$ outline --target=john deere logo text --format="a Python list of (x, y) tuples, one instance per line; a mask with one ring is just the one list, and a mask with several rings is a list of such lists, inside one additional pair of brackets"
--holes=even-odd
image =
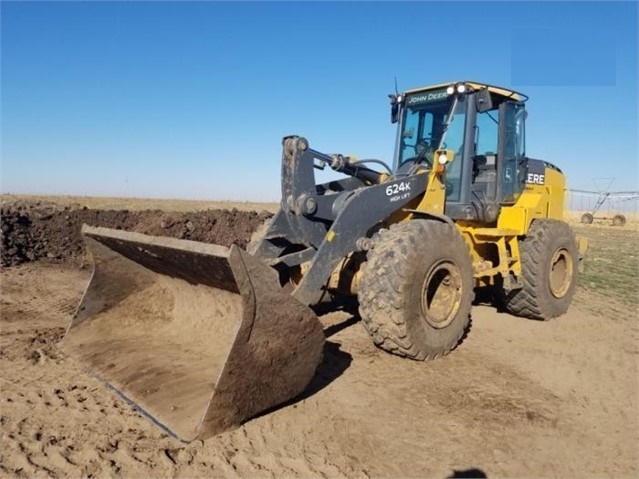
[(439, 100), (447, 97), (448, 95), (445, 90), (441, 90), (443, 91), (430, 92), (422, 94), (414, 95), (409, 98), (407, 104), (409, 105), (413, 105), (421, 103)]

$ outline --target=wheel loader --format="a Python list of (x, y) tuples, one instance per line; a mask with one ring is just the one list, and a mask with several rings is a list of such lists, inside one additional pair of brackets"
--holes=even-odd
[[(541, 321), (565, 314), (574, 295), (581, 261), (588, 245), (563, 220), (565, 179), (560, 169), (549, 162), (525, 156), (526, 95), (505, 88), (463, 80), (390, 95), (391, 122), (398, 125), (393, 163), (313, 150), (307, 138), (291, 135), (282, 139), (281, 207), (245, 249), (207, 244), (83, 225), (82, 232), (94, 265), (92, 278), (60, 346), (158, 425), (184, 441), (205, 438), (237, 427), (248, 419), (296, 397), (309, 385), (322, 359), (325, 337), (314, 308), (327, 297), (356, 294), (363, 326), (379, 349), (418, 361), (438, 358), (457, 347), (468, 328), (475, 291), (490, 287), (508, 312)], [(327, 169), (338, 178), (318, 184), (314, 172)]]

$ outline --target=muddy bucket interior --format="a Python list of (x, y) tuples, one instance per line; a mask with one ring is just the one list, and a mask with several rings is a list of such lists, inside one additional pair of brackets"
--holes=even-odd
[(234, 428), (251, 417), (296, 396), (308, 385), (321, 359), (324, 337), (319, 321), (311, 310), (280, 289), (276, 272), (238, 247), (227, 248), (215, 245), (85, 226), (83, 230), (85, 241), (94, 261), (93, 276), (61, 345), (64, 351), (77, 359), (93, 373), (134, 404), (158, 424), (182, 440), (202, 438)]

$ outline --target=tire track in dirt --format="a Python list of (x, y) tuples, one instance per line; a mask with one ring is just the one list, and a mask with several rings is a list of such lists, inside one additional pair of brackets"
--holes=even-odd
[[(276, 424), (271, 416), (264, 416), (227, 435), (185, 445), (163, 433), (67, 358), (56, 347), (88, 281), (87, 270), (53, 264), (14, 267), (2, 272), (3, 290), (11, 300), (2, 301), (2, 366), (4, 370), (12, 369), (12, 375), (3, 378), (2, 421), (4, 450), (0, 456), (0, 468), (7, 474), (19, 477), (54, 477), (110, 475), (119, 476), (144, 476), (207, 475), (212, 472), (229, 477), (298, 475), (341, 477), (346, 476), (325, 460), (322, 449), (305, 443), (304, 436), (312, 427), (312, 422), (302, 429), (296, 424), (291, 441), (280, 449), (281, 436), (290, 435), (291, 420)], [(293, 423), (306, 416), (299, 413)]]
[(334, 395), (341, 400), (338, 410), (351, 422), (349, 429), (356, 430), (368, 440), (370, 449), (376, 453), (368, 459), (368, 473), (372, 476), (421, 477), (428, 470), (431, 477), (446, 477), (453, 467), (459, 469), (491, 466), (516, 453), (512, 438), (523, 435), (530, 437), (546, 437), (556, 435), (558, 430), (576, 430), (576, 424), (558, 416), (556, 411), (562, 399), (506, 365), (470, 349), (471, 338), (455, 354), (431, 363), (416, 362), (382, 354), (372, 346), (360, 325), (355, 325), (334, 337), (355, 359)]
[[(473, 330), (453, 355), (430, 363), (413, 362), (390, 355), (374, 347), (361, 325), (346, 311), (321, 316), (328, 338), (325, 360), (308, 392), (290, 403), (250, 421), (232, 432), (186, 445), (166, 435), (56, 349), (55, 344), (66, 325), (88, 279), (87, 271), (71, 266), (38, 264), (2, 270), (3, 297), (0, 324), (2, 334), (0, 420), (3, 447), (0, 453), (0, 474), (12, 477), (293, 477), (448, 477), (454, 470), (478, 468), (490, 476), (581, 477), (632, 476), (636, 469), (636, 422), (628, 406), (636, 405), (630, 361), (636, 360), (636, 324), (594, 317), (577, 305), (575, 314), (549, 323), (532, 322), (496, 314), (483, 307), (474, 309)], [(33, 362), (28, 355), (34, 350), (58, 353)]]

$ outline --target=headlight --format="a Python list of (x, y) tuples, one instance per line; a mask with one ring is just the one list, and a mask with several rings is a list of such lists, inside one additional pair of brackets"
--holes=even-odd
[(460, 94), (465, 92), (466, 90), (466, 89), (465, 85), (461, 84), (457, 85), (457, 92), (460, 93)]
[(446, 154), (440, 154), (438, 158), (438, 160), (439, 164), (444, 165), (447, 163), (448, 159)]
[(454, 88), (453, 86), (449, 86), (446, 91), (448, 95), (450, 95), (454, 93)]

